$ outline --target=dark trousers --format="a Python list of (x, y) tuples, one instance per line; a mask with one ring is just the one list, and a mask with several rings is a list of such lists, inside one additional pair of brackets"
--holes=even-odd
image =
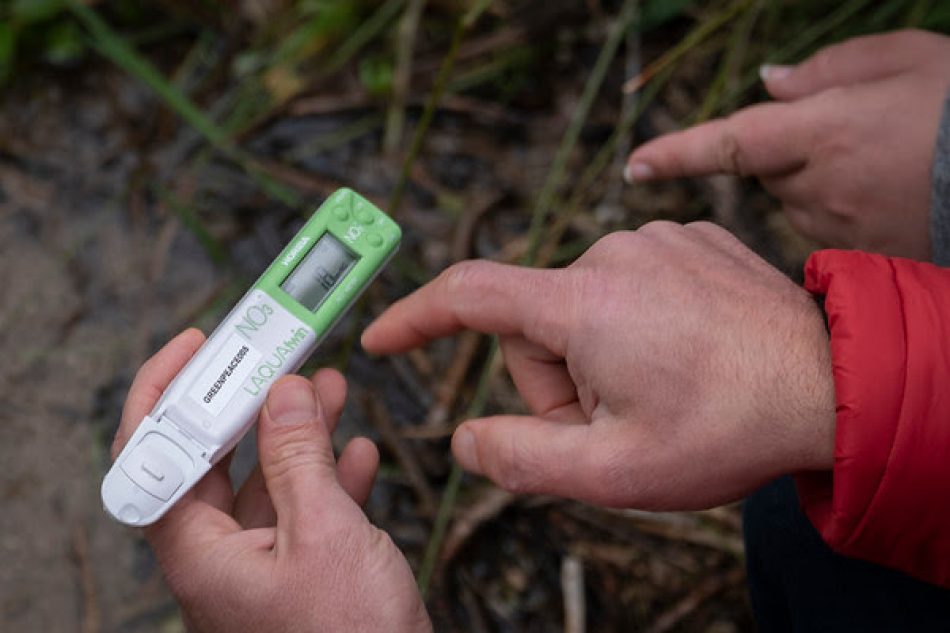
[(762, 633), (782, 632), (845, 631), (950, 631), (950, 591), (913, 579), (902, 573), (839, 555), (830, 550), (800, 508), (794, 483), (790, 477), (782, 477), (750, 496), (744, 507), (744, 524), (750, 597), (757, 622)]

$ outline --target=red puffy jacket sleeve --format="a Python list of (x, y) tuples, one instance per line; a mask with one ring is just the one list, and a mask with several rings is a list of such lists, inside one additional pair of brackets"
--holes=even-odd
[(900, 570), (932, 583), (950, 588), (950, 270), (928, 264), (852, 251), (828, 251), (813, 253), (806, 265), (806, 290), (824, 297), (830, 332), (837, 405), (835, 460), (833, 472), (799, 475), (796, 480), (804, 510), (829, 545), (838, 552)]

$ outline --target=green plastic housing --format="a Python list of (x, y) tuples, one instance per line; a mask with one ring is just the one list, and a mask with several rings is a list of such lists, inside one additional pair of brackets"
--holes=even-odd
[[(258, 280), (253, 287), (264, 292), (316, 332), (319, 340), (333, 325), (381, 270), (397, 250), (401, 237), (401, 229), (391, 218), (367, 200), (350, 189), (344, 188), (336, 191), (322, 204), (298, 233)], [(325, 233), (330, 234), (359, 258), (313, 313), (281, 289), (281, 285)]]

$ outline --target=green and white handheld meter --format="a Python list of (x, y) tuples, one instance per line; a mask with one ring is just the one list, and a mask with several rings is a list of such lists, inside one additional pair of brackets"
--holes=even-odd
[(401, 230), (388, 216), (353, 191), (342, 189), (330, 196), (225, 318), (165, 391), (155, 407), (143, 420), (103, 480), (101, 492), (106, 511), (122, 523), (141, 527), (155, 522), (219, 460), (230, 451), (253, 424), (271, 385), (282, 375), (296, 371), (394, 254), (400, 242)]

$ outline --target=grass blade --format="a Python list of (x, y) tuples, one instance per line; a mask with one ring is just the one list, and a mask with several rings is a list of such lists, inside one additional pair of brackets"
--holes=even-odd
[(231, 149), (227, 136), (207, 115), (190, 101), (181, 91), (168, 81), (158, 69), (129, 45), (103, 21), (94, 10), (77, 0), (65, 0), (68, 8), (87, 29), (91, 36), (94, 48), (115, 64), (150, 87), (168, 106), (216, 147), (227, 150)]

